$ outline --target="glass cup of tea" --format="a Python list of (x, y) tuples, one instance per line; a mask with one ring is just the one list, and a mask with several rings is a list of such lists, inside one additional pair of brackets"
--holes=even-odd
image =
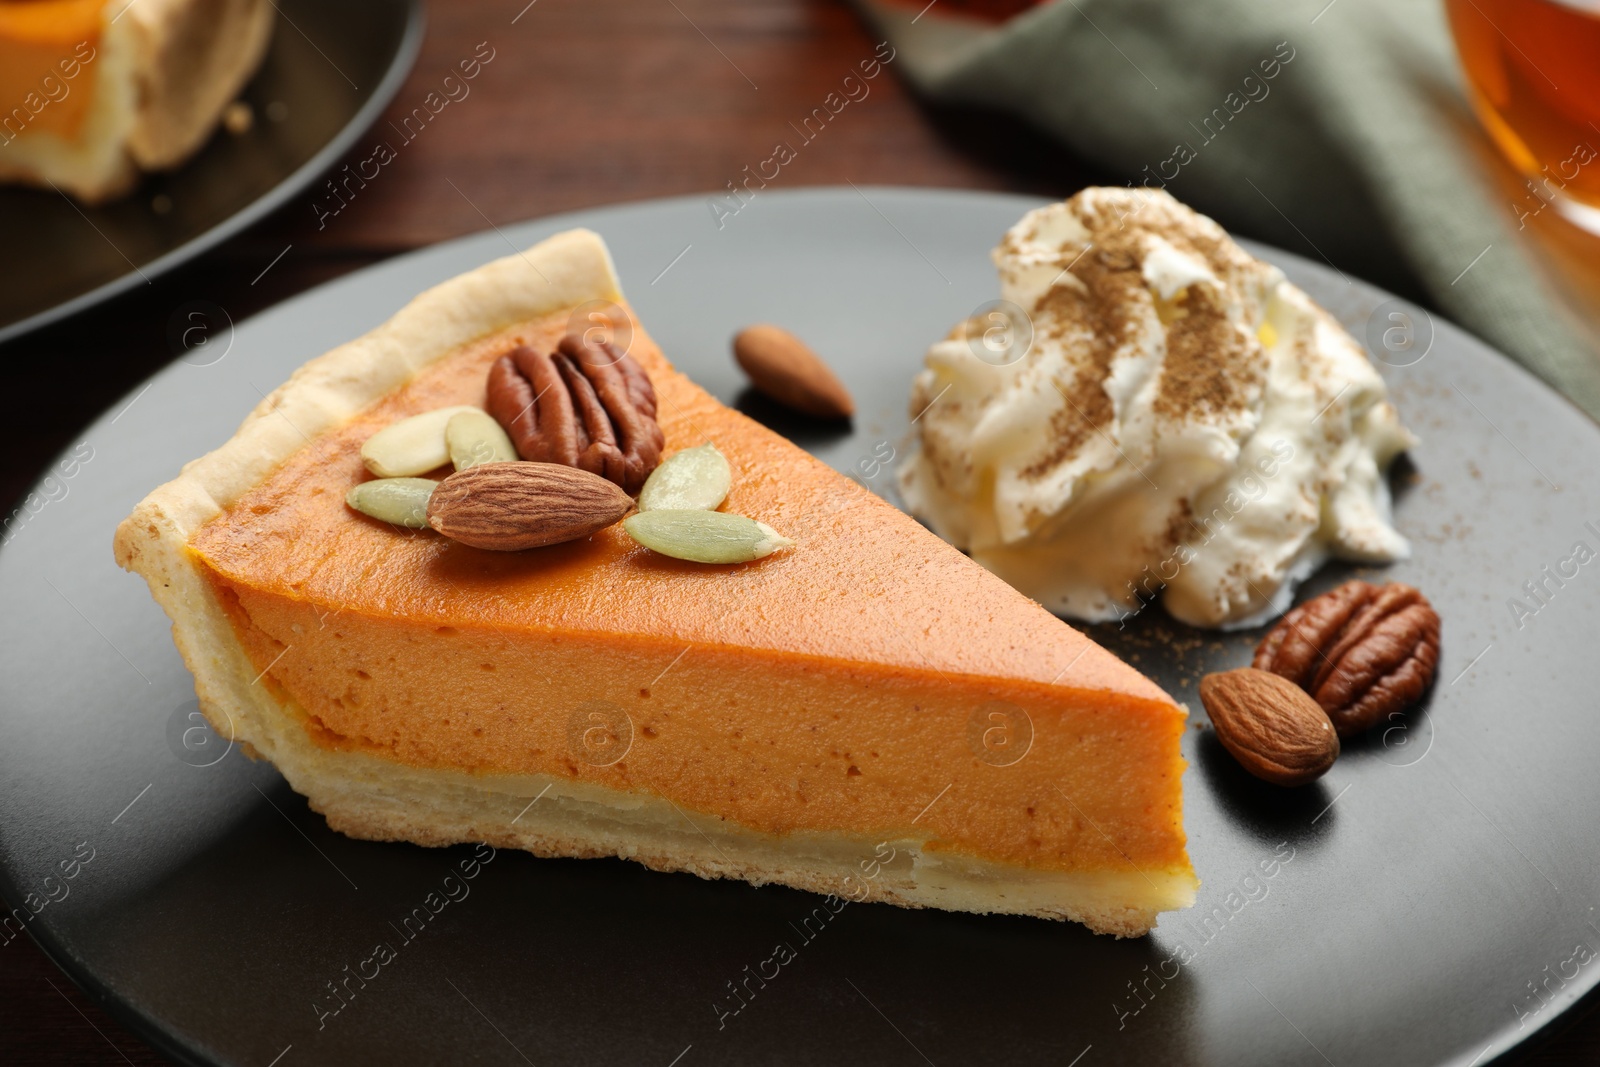
[(1448, 19), (1466, 75), (1471, 101), (1483, 126), (1506, 158), (1527, 180), (1528, 192), (1513, 208), (1522, 226), (1548, 206), (1585, 229), (1600, 235), (1600, 0), (1445, 0)]

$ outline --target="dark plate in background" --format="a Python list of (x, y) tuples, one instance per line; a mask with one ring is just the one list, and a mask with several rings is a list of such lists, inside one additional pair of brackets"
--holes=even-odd
[(98, 207), (82, 207), (56, 191), (0, 186), (0, 227), (6, 251), (0, 258), (0, 342), (76, 312), (167, 271), (246, 228), (306, 188), (351, 147), (393, 97), (416, 57), (423, 31), (422, 0), (281, 0), (271, 45), (261, 67), (240, 96), (253, 108), (255, 124), (242, 136), (219, 130), (194, 158), (173, 172), (149, 176), (126, 198)]
[[(1409, 314), (1420, 345), (1381, 366), (1421, 443), (1397, 512), (1416, 556), (1380, 573), (1421, 586), (1445, 618), (1441, 679), (1429, 706), (1353, 743), (1323, 782), (1292, 792), (1245, 778), (1205, 729), (1193, 686), (1204, 670), (1247, 663), (1257, 633), (1197, 634), (1149, 609), (1125, 632), (1106, 626), (1096, 634), (1195, 709), (1186, 738), (1185, 821), (1202, 886), (1196, 908), (1163, 916), (1150, 938), (1116, 941), (1071, 925), (853, 904), (809, 938), (796, 930), (822, 899), (792, 890), (657, 874), (621, 861), (548, 861), (502, 851), (409, 939), (401, 927), (472, 851), (355, 841), (332, 833), (272, 769), (195, 733), (193, 684), (142, 581), (112, 565), (111, 529), (148, 490), (230, 435), (244, 414), (303, 361), (378, 324), (421, 289), (576, 223), (604, 234), (642, 321), (679, 366), (725, 401), (742, 396), (727, 339), (751, 321), (785, 323), (831, 356), (862, 412), (847, 433), (781, 426), (831, 464), (888, 493), (885, 447), (904, 451), (906, 386), (928, 343), (997, 292), (988, 249), (1034, 200), (1006, 196), (867, 188), (762, 193), (720, 228), (700, 198), (623, 206), (528, 223), (401, 257), (286, 302), (166, 369), (89, 429), (11, 526), (0, 573), (0, 893), (48, 901), (26, 928), (89, 994), (158, 1047), (188, 1062), (291, 1066), (314, 1063), (956, 1064), (1481, 1065), (1557, 1017), (1600, 977), (1600, 849), (1596, 849), (1600, 560), (1582, 566), (1516, 627), (1506, 603), (1583, 541), (1599, 550), (1600, 430), (1547, 388), (1463, 332), (1294, 255), (1259, 248), (1362, 337)], [(732, 992), (782, 941), (797, 953), (736, 1015)], [(357, 972), (382, 942), (395, 956), (365, 981)]]

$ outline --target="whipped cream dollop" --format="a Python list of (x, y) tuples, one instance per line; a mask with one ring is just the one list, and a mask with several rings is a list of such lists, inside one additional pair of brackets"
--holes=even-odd
[(1288, 608), (1295, 585), (1330, 557), (1378, 563), (1407, 556), (1408, 544), (1391, 523), (1386, 467), (1416, 440), (1402, 425), (1383, 382), (1356, 341), (1276, 268), (1247, 254), (1218, 225), (1159, 190), (1091, 187), (1065, 202), (1029, 212), (994, 250), (1004, 302), (976, 314), (931, 348), (910, 396), (917, 446), (898, 474), (908, 507), (940, 534), (1014, 586), (1056, 612), (1097, 623), (1127, 617), (1159, 596), (1171, 615), (1194, 626), (1250, 626)]

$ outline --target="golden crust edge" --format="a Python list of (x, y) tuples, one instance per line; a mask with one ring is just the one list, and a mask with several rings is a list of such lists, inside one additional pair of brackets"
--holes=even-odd
[[(653, 801), (662, 809), (647, 831), (634, 828), (626, 837), (600, 834), (580, 824), (563, 827), (560, 813), (545, 825), (524, 828), (511, 821), (521, 803), (505, 811), (493, 810), (493, 794), (485, 793), (477, 804), (431, 796), (413, 796), (409, 810), (391, 811), (361, 795), (342, 797), (329, 781), (309, 793), (311, 805), (337, 831), (356, 838), (434, 846), (480, 842), (526, 851), (543, 858), (617, 858), (637, 862), (654, 871), (739, 880), (758, 886), (773, 884), (849, 900), (980, 914), (1005, 914), (1081, 923), (1096, 933), (1139, 938), (1155, 927), (1160, 913), (1188, 906), (1194, 902), (1194, 876), (1182, 870), (1105, 875), (1101, 872), (1057, 876), (951, 854), (921, 851), (921, 842), (894, 839), (885, 843), (920, 867), (933, 862), (942, 875), (935, 882), (884, 871), (873, 877), (877, 842), (841, 834), (808, 834), (807, 850), (831, 852), (834, 856), (800, 855), (782, 839), (709, 816), (699, 817), (707, 838), (692, 837), (666, 801)], [(615, 793), (619, 801), (636, 799), (630, 794)]]
[(274, 761), (289, 782), (337, 832), (363, 839), (406, 842), (433, 847), (480, 842), (551, 858), (618, 858), (637, 862), (653, 870), (784, 886), (855, 901), (986, 914), (1006, 914), (1079, 922), (1098, 933), (1134, 938), (1150, 932), (1160, 913), (1192, 904), (1197, 883), (1190, 869), (1075, 872), (1039, 871), (951, 852), (925, 850), (925, 839), (900, 837), (881, 842), (868, 836), (837, 833), (767, 834), (705, 813), (687, 813), (663, 798), (545, 775), (488, 775), (397, 764), (363, 752), (330, 750), (316, 744), (299, 724), (305, 714), (288, 701), (272, 710), (282, 730)]

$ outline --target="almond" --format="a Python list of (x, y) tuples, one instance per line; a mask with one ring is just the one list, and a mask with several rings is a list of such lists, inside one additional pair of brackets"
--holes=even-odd
[(733, 340), (734, 357), (756, 389), (776, 401), (804, 414), (823, 419), (845, 419), (854, 413), (854, 403), (847, 389), (821, 358), (793, 334), (771, 325), (755, 325), (742, 330)]
[(529, 462), (495, 462), (473, 466), (448, 476), (434, 489), (428, 501), (427, 520), (434, 529), (463, 544), (486, 550), (515, 551), (583, 538), (617, 522), (633, 508), (633, 500), (610, 480), (567, 465)]
[(1322, 776), (1333, 764), (1340, 752), (1340, 741), (1326, 713), (1304, 690), (1279, 675), (1252, 667), (1205, 675), (1200, 682), (1199, 693), (1220, 741), (1245, 769), (1258, 778), (1283, 786), (1302, 785)]

